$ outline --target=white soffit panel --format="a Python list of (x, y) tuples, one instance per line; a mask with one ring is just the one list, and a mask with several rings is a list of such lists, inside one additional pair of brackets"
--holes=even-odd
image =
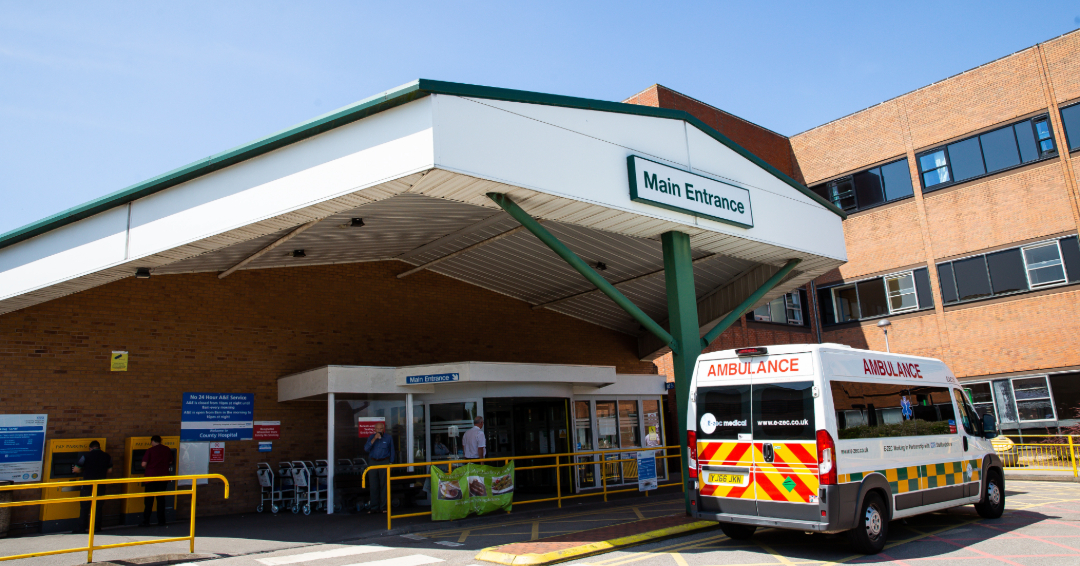
[[(435, 96), (434, 112), (436, 116), (435, 159), (438, 167), (570, 199), (663, 220), (744, 239), (749, 243), (759, 242), (843, 261), (846, 257), (842, 246), (838, 255), (835, 242), (842, 239), (839, 217), (819, 230), (803, 230), (796, 239), (772, 221), (748, 230), (630, 201), (626, 161), (626, 155), (649, 153), (646, 149), (632, 145), (654, 136), (685, 151), (688, 131), (698, 131), (677, 120), (575, 110), (550, 106), (503, 102), (497, 106), (480, 101), (450, 96)], [(772, 176), (757, 181), (771, 191), (781, 194), (790, 193), (808, 201), (805, 196)], [(573, 130), (574, 122), (580, 124), (587, 114), (606, 115), (596, 121), (620, 123), (620, 127), (600, 127), (589, 118), (584, 132)], [(752, 200), (772, 203), (762, 188), (747, 184)], [(755, 205), (755, 215), (774, 213), (781, 216), (789, 210), (771, 210)], [(711, 139), (706, 142), (722, 148), (722, 144)], [(686, 168), (686, 158), (674, 163)], [(822, 214), (831, 214), (819, 204)], [(737, 154), (751, 167), (757, 167)]]

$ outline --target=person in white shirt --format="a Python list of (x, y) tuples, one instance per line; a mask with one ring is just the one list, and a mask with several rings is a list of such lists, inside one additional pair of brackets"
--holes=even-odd
[(466, 459), (484, 459), (486, 451), (486, 439), (483, 431), (484, 421), (483, 416), (478, 416), (474, 418), (474, 427), (467, 431), (463, 436), (464, 455)]

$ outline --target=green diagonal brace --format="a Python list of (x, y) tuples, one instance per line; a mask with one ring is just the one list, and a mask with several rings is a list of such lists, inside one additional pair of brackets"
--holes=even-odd
[(771, 277), (758, 289), (734, 309), (702, 338), (702, 346), (703, 350), (722, 333), (741, 317), (759, 300), (783, 280), (801, 261), (800, 259), (791, 259), (776, 273)]
[(674, 351), (678, 349), (675, 340), (669, 332), (651, 318), (581, 259), (538, 222), (516, 204), (505, 194), (491, 192), (486, 195), (589, 281), (612, 300), (645, 328), (652, 333)]

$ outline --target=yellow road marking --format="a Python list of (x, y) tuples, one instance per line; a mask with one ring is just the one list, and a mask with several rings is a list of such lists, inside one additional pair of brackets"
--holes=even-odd
[(671, 552), (670, 555), (678, 566), (689, 566), (686, 560), (677, 552)]
[(635, 506), (632, 508), (638, 519), (645, 519), (645, 517), (641, 512), (638, 506)]
[(532, 524), (532, 529), (531, 536), (530, 540), (535, 540), (539, 538), (540, 521), (534, 521)]
[(791, 560), (777, 552), (769, 546), (761, 543), (756, 543), (758, 547), (764, 550), (783, 564), (788, 565), (794, 564)]
[(463, 530), (457, 541), (459, 543), (464, 543), (469, 535), (471, 531), (469, 530)]

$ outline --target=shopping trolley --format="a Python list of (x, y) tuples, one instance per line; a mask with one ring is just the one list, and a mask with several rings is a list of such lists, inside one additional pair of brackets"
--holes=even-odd
[[(282, 487), (283, 479), (281, 476), (275, 474), (269, 464), (265, 463), (257, 463), (257, 476), (261, 491), (261, 497), (260, 502), (257, 508), (257, 512), (262, 513), (268, 503), (270, 511), (275, 514), (280, 511), (285, 500), (284, 492)], [(288, 497), (292, 498), (291, 492)]]
[(321, 482), (317, 472), (315, 464), (309, 461), (292, 461), (292, 473), (294, 493), (292, 510), (294, 514), (302, 512), (306, 515), (310, 515), (311, 511), (325, 505), (327, 492), (326, 486), (325, 465), (322, 466), (323, 476)]

